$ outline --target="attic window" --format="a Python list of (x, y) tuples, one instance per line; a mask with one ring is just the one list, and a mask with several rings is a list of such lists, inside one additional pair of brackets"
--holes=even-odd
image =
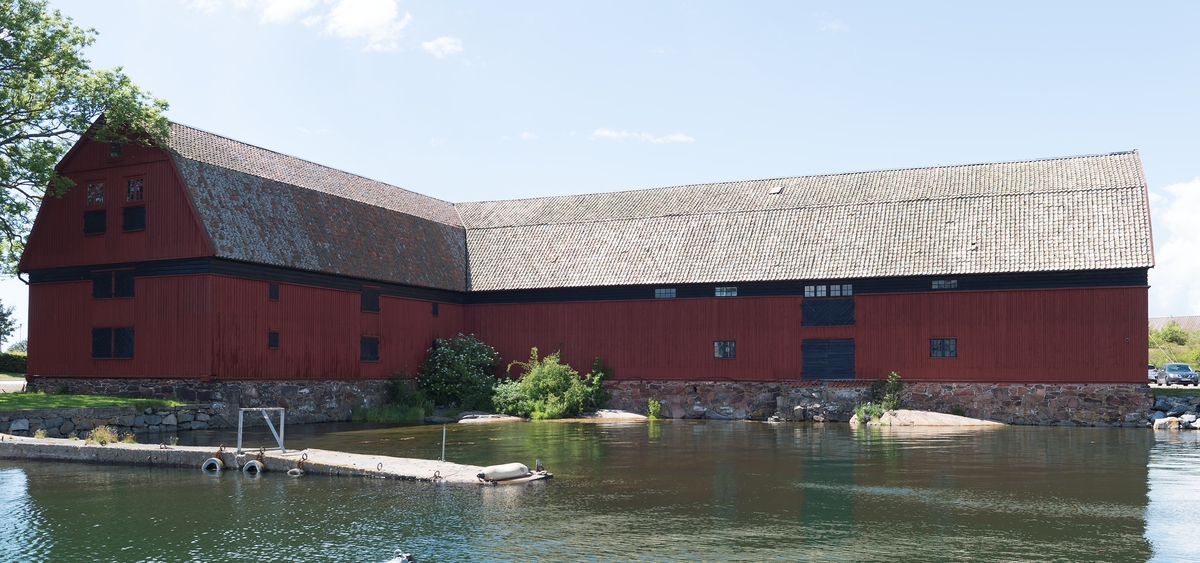
[(771, 195), (776, 195), (781, 194), (784, 188), (784, 186), (774, 186), (770, 188), (768, 193)]
[(269, 286), (268, 296), (270, 301), (279, 301), (279, 284), (275, 283), (271, 283)]
[(676, 298), (676, 288), (656, 288), (654, 291), (654, 298)]
[(360, 310), (363, 312), (380, 312), (379, 297), (379, 288), (373, 288), (364, 286), (361, 295), (361, 305)]
[(128, 181), (127, 186), (126, 202), (143, 201), (143, 179), (134, 179)]
[(737, 296), (737, 287), (733, 286), (727, 286), (723, 287), (715, 287), (715, 296), (720, 297), (732, 297)]
[(433, 317), (437, 317), (439, 314), (439, 303), (435, 302), (430, 305), (432, 305), (431, 309), (431, 313)]
[(102, 183), (87, 184), (87, 198), (86, 203), (88, 206), (97, 205), (102, 205), (104, 202), (104, 191)]
[(118, 141), (114, 141), (110, 143), (110, 158), (116, 158), (122, 156), (122, 143)]
[(932, 289), (957, 289), (957, 280), (932, 280)]

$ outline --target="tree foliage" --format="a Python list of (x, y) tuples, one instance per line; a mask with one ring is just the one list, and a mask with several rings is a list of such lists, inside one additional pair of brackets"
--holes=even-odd
[(492, 388), (495, 381), (493, 371), (501, 359), (495, 349), (479, 340), (473, 335), (465, 336), (460, 333), (457, 337), (446, 339), (436, 339), (425, 362), (420, 366), (416, 380), (425, 397), (439, 405), (457, 407), (463, 409), (489, 409), (491, 405)]
[(97, 32), (93, 29), (82, 29), (57, 10), (49, 10), (47, 0), (0, 0), (6, 8), (0, 12), (0, 246), (0, 262), (11, 273), (22, 251), (34, 213), (45, 195), (59, 196), (74, 184), (56, 173), (55, 165), (78, 139), (84, 136), (102, 142), (149, 143), (166, 141), (170, 126), (164, 114), (168, 104), (139, 89), (120, 69), (92, 69), (82, 50), (94, 42)]

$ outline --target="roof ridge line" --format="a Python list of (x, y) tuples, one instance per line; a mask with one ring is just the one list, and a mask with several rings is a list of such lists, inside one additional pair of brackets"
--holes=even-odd
[(455, 206), (463, 204), (527, 201), (571, 197), (616, 194), (661, 190), (692, 188), (706, 186), (747, 183), (752, 182), (764, 182), (865, 174), (871, 174), (889, 172), (902, 172), (916, 170), (927, 170), (1040, 162), (1138, 154), (1137, 148), (1132, 150), (1101, 153), (988, 162), (982, 162), (942, 165), (876, 169), (765, 178), (757, 178), (712, 182), (683, 184), (575, 194), (542, 196), (522, 198), (469, 201), (454, 203)]
[(614, 218), (579, 220), (575, 221), (528, 223), (481, 227), (468, 227), (464, 221), (464, 226), (467, 231), (553, 225), (577, 225), (593, 223), (605, 223), (674, 217), (694, 217), (808, 209), (825, 209), (841, 207), (850, 207), (922, 201), (942, 201), (954, 199), (977, 199), (1079, 192), (1092, 192), (1133, 189), (1138, 189), (1144, 186), (1123, 186), (1121, 187), (1101, 187), (1097, 188), (1052, 190), (1012, 193), (986, 194), (968, 194), (951, 196), (895, 199), (887, 200), (835, 203), (735, 210), (716, 210), (691, 213), (673, 213)]

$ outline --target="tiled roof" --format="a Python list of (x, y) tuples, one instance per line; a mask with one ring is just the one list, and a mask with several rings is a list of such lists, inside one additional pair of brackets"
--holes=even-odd
[(244, 143), (184, 125), (172, 123), (168, 148), (184, 158), (283, 183), (454, 226), (462, 226), (453, 204), (387, 184)]
[(452, 205), (432, 198), (179, 125), (174, 125), (169, 146), (175, 154), (174, 160), (219, 257), (402, 284), (458, 291), (465, 290), (465, 234)]
[(1179, 325), (1182, 330), (1189, 331), (1200, 330), (1200, 316), (1182, 316), (1180, 317), (1165, 317), (1149, 318), (1149, 328), (1159, 330), (1163, 329), (1169, 322), (1174, 321)]
[[(467, 229), (468, 287), (474, 291), (552, 287), (822, 279), (1005, 272), (1056, 271), (1148, 267), (1153, 265), (1146, 187), (1136, 152), (1110, 155), (787, 178), (520, 200), (466, 203), (456, 205)], [(783, 187), (780, 194), (768, 194), (772, 187)]]

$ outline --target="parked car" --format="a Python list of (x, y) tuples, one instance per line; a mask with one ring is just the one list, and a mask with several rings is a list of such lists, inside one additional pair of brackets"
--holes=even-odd
[(1157, 382), (1158, 370), (1154, 364), (1148, 364), (1148, 376), (1149, 374), (1148, 380), (1152, 382)]
[(1197, 386), (1200, 385), (1200, 375), (1187, 364), (1177, 363), (1167, 363), (1158, 371), (1157, 382), (1160, 385), (1172, 385), (1176, 384)]

